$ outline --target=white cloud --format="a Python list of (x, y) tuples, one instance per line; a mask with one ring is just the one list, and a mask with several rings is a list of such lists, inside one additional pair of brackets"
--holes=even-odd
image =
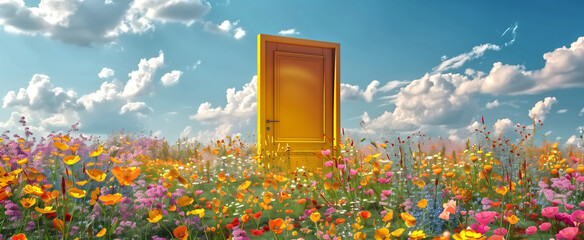
[(512, 39), (505, 43), (505, 46), (509, 46), (513, 44), (515, 42), (517, 35), (518, 23), (514, 23), (516, 24), (512, 27), (509, 27), (505, 30), (501, 36), (502, 37), (508, 33), (509, 32), (511, 33)]
[(257, 76), (254, 76), (250, 82), (245, 84), (241, 90), (236, 91), (235, 88), (231, 88), (227, 89), (226, 94), (227, 103), (224, 108), (220, 106), (215, 108), (212, 107), (211, 103), (207, 102), (200, 104), (195, 114), (189, 117), (206, 125), (216, 125), (215, 131), (202, 131), (198, 133), (197, 139), (201, 141), (216, 139), (220, 139), (251, 124), (251, 119), (255, 116), (257, 109)]
[(365, 90), (361, 90), (358, 85), (354, 85), (343, 83), (342, 82), (340, 87), (341, 91), (341, 100), (356, 100), (362, 98), (368, 102), (372, 102), (374, 95), (378, 92), (388, 92), (396, 88), (407, 84), (407, 81), (390, 81), (382, 87), (378, 88), (380, 82), (374, 79), (366, 88)]
[(583, 116), (584, 114), (584, 109), (583, 107), (580, 111), (579, 116)]
[(154, 22), (177, 22), (189, 26), (194, 23), (202, 20), (205, 15), (210, 11), (210, 4), (202, 0), (139, 0), (135, 1), (123, 0), (113, 1), (109, 0), (101, 1), (63, 0), (42, 0), (36, 7), (27, 7), (22, 0), (5, 0), (0, 3), (0, 25), (9, 32), (33, 35), (41, 35), (67, 43), (71, 43), (84, 46), (90, 46), (96, 43), (110, 43), (116, 41), (121, 34), (128, 33), (143, 33), (154, 28)]
[(6, 109), (13, 109), (10, 119), (0, 124), (8, 129), (15, 129), (19, 127), (18, 122), (12, 119), (16, 116), (25, 116), (34, 130), (42, 134), (46, 134), (51, 131), (66, 130), (78, 121), (85, 132), (103, 134), (124, 128), (130, 131), (138, 131), (143, 130), (146, 115), (152, 113), (153, 109), (142, 102), (131, 101), (131, 99), (139, 94), (124, 96), (122, 90), (127, 88), (130, 83), (139, 75), (144, 79), (146, 74), (136, 74), (136, 72), (148, 72), (152, 66), (146, 63), (139, 65), (139, 69), (129, 74), (130, 79), (125, 87), (119, 80), (106, 81), (94, 92), (80, 96), (73, 90), (65, 90), (52, 84), (48, 75), (34, 74), (27, 87), (14, 91), (10, 91), (4, 96), (2, 107)]
[(565, 142), (565, 145), (579, 145), (580, 141), (580, 140), (577, 136), (573, 135)]
[(489, 102), (486, 104), (486, 108), (489, 109), (490, 109), (500, 106), (500, 102), (499, 104), (498, 100), (494, 100), (493, 102)]
[(494, 133), (499, 136), (504, 136), (509, 137), (509, 134), (513, 132), (514, 123), (509, 119), (507, 118), (504, 119), (499, 119), (494, 125)]
[(170, 72), (165, 74), (161, 79), (162, 84), (165, 86), (170, 86), (174, 85), (178, 83), (179, 79), (183, 73), (183, 72), (178, 70), (174, 70)]
[(556, 112), (559, 114), (562, 114), (567, 112), (569, 110), (565, 109), (560, 109)]
[(124, 105), (121, 108), (119, 112), (120, 116), (122, 114), (131, 113), (148, 114), (153, 112), (153, 109), (143, 102), (129, 102)]
[(411, 130), (423, 125), (437, 126), (438, 125), (459, 126), (468, 124), (476, 113), (478, 109), (477, 101), (468, 93), (462, 92), (458, 92), (457, 89), (463, 82), (469, 81), (466, 76), (458, 74), (427, 74), (421, 78), (413, 81), (405, 87), (400, 89), (399, 93), (395, 97), (394, 101), (396, 108), (391, 112), (386, 111), (380, 116), (372, 120), (370, 124), (372, 129), (389, 128), (400, 130)]
[(159, 56), (154, 58), (150, 58), (149, 60), (141, 59), (138, 65), (138, 70), (135, 70), (128, 74), (130, 78), (126, 84), (122, 93), (121, 92), (121, 96), (127, 98), (132, 98), (145, 95), (152, 91), (152, 79), (156, 71), (159, 67), (163, 65), (164, 61), (164, 53), (160, 50)]
[(542, 101), (538, 101), (533, 108), (529, 110), (529, 117), (534, 118), (535, 118), (535, 121), (541, 120), (542, 122), (545, 120), (546, 116), (551, 110), (552, 105), (557, 102), (556, 98), (554, 97), (547, 97)]
[(300, 34), (300, 32), (298, 32), (293, 28), (289, 29), (279, 31), (279, 34), (282, 35), (293, 35)]
[(187, 66), (187, 70), (196, 70), (198, 67), (202, 62), (203, 61), (199, 59), (198, 61), (197, 59), (197, 62), (191, 66)]
[(465, 141), (473, 135), (477, 133), (476, 129), (480, 129), (482, 125), (479, 122), (475, 121), (470, 124), (466, 126), (464, 126), (460, 128), (453, 128), (448, 130), (449, 137), (447, 138), (452, 141), (460, 143)]
[(225, 20), (219, 25), (218, 25), (210, 21), (206, 22), (204, 26), (205, 30), (210, 32), (228, 35), (232, 36), (236, 39), (239, 39), (245, 36), (246, 32), (240, 27), (234, 28), (238, 25), (239, 21), (231, 22), (229, 20)]
[(180, 134), (179, 137), (180, 139), (184, 138), (188, 138), (191, 134), (192, 130), (192, 126), (186, 126)]
[(469, 52), (461, 54), (455, 57), (449, 59), (443, 60), (441, 64), (433, 68), (435, 74), (436, 73), (443, 72), (447, 70), (454, 69), (461, 67), (464, 63), (470, 60), (478, 58), (482, 56), (486, 50), (493, 50), (497, 51), (501, 49), (499, 46), (492, 44), (481, 44), (483, 45), (476, 46)]
[(485, 93), (496, 95), (501, 94), (508, 94), (512, 95), (519, 94), (535, 94), (556, 89), (570, 88), (575, 87), (584, 87), (584, 70), (584, 37), (579, 37), (577, 41), (572, 43), (570, 47), (564, 47), (558, 48), (551, 52), (545, 53), (543, 56), (545, 63), (543, 68), (535, 70), (526, 70), (524, 66), (520, 65), (509, 65), (498, 62), (494, 63), (492, 68), (487, 76), (483, 78), (478, 78), (468, 83), (467, 91), (478, 91)]
[(114, 70), (113, 70), (109, 68), (105, 68), (106, 67), (102, 68), (102, 69), (98, 75), (99, 78), (106, 79), (111, 77), (114, 76), (115, 73)]

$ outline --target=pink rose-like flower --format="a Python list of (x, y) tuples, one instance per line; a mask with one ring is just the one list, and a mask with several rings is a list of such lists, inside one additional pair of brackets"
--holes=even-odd
[(565, 205), (564, 203), (565, 208), (568, 210), (570, 210), (574, 208), (574, 205), (571, 205), (566, 203)]
[(345, 167), (345, 165), (344, 164), (341, 164), (337, 165), (337, 168), (340, 169), (344, 169)]
[(532, 235), (536, 233), (537, 231), (537, 227), (533, 226), (531, 226), (526, 229), (526, 233), (529, 235)]
[(391, 177), (393, 174), (393, 172), (386, 172), (385, 174), (387, 178), (391, 178)]
[(334, 162), (332, 161), (327, 161), (326, 163), (325, 161), (325, 166), (330, 167), (334, 165)]
[(382, 184), (390, 182), (389, 181), (389, 180), (385, 178), (378, 178), (377, 181)]
[(392, 190), (382, 190), (382, 194), (386, 196), (389, 196), (392, 192)]
[(203, 192), (203, 190), (196, 190), (196, 194), (199, 195), (201, 195)]
[(584, 223), (584, 211), (580, 210), (576, 210), (570, 215), (572, 216), (572, 220), (575, 222)]
[(584, 201), (582, 202), (580, 202), (579, 205), (580, 207), (584, 207)]
[(323, 155), (329, 156), (331, 152), (330, 149), (326, 149), (328, 150), (321, 151)]
[(502, 236), (505, 236), (507, 232), (507, 229), (503, 228), (497, 228), (499, 229), (495, 229), (493, 232), (494, 234)]
[(475, 220), (479, 223), (484, 226), (488, 225), (492, 219), (496, 216), (496, 212), (490, 211), (484, 211), (475, 214)]
[(562, 229), (557, 235), (556, 233), (556, 237), (561, 240), (571, 240), (575, 238), (578, 233), (579, 230), (578, 227), (569, 227)]
[(579, 176), (578, 178), (577, 176), (577, 181), (581, 183), (582, 182), (584, 182), (584, 176)]
[(490, 230), (490, 227), (474, 223), (474, 224), (469, 225), (471, 226), (469, 227), (474, 230), (478, 233), (484, 234), (485, 233)]
[(558, 207), (547, 207), (542, 209), (542, 216), (549, 218), (553, 218), (558, 211), (559, 210)]
[(350, 172), (351, 175), (356, 175), (358, 173), (357, 170), (355, 170), (351, 169)]
[(546, 231), (551, 227), (551, 223), (547, 222), (545, 222), (539, 225), (539, 229), (542, 231)]

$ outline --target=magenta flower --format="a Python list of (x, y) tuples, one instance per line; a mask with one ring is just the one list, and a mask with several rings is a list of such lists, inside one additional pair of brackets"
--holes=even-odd
[(542, 209), (542, 216), (549, 218), (553, 218), (558, 211), (559, 210), (558, 207), (547, 207)]
[(533, 226), (531, 226), (526, 229), (526, 233), (529, 235), (532, 235), (536, 233), (537, 231), (537, 227)]
[(389, 180), (385, 178), (378, 178), (378, 180), (377, 178), (378, 182), (382, 184), (390, 182), (389, 181)]
[(326, 149), (328, 150), (321, 151), (323, 155), (329, 156), (331, 152), (330, 149)]
[(496, 212), (490, 211), (484, 211), (475, 214), (475, 220), (479, 223), (484, 226), (487, 226), (490, 222), (496, 215)]
[(333, 174), (333, 172), (329, 172), (329, 173), (325, 175), (327, 179), (328, 178), (331, 178)]
[(547, 222), (545, 222), (539, 225), (539, 229), (542, 231), (546, 231), (551, 227), (551, 223)]
[(564, 222), (566, 225), (571, 226), (575, 226), (573, 221), (572, 216), (566, 213), (556, 213), (555, 216), (556, 220)]
[(578, 227), (569, 227), (562, 229), (557, 235), (556, 233), (556, 237), (561, 240), (570, 240), (574, 239), (577, 235), (579, 230)]
[(345, 167), (345, 165), (344, 164), (341, 164), (337, 165), (337, 168), (340, 169), (344, 169)]
[(358, 173), (357, 170), (355, 170), (351, 169), (350, 172), (351, 175), (356, 175)]
[(507, 232), (507, 229), (503, 228), (497, 228), (499, 229), (495, 229), (493, 232), (494, 234), (502, 236), (505, 236)]
[(196, 190), (196, 194), (199, 195), (201, 195), (203, 192), (203, 190)]
[(382, 190), (382, 194), (386, 196), (389, 196), (392, 192), (392, 190)]
[(584, 223), (584, 211), (580, 210), (576, 210), (570, 215), (572, 216), (572, 220), (576, 222), (583, 223)]
[(325, 166), (330, 167), (334, 165), (333, 161), (327, 161), (326, 163), (325, 161)]
[(470, 227), (473, 231), (474, 230), (478, 233), (484, 234), (485, 233), (490, 230), (490, 227), (486, 226), (487, 225), (482, 225), (475, 223), (474, 223), (470, 225)]

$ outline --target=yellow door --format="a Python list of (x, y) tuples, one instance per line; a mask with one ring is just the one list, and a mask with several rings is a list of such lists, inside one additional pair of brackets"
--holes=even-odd
[(316, 171), (323, 166), (323, 161), (317, 157), (321, 150), (331, 149), (338, 144), (339, 132), (339, 44), (334, 43), (259, 34), (258, 40), (258, 152), (269, 166), (284, 171), (293, 171), (297, 168), (304, 167), (308, 170)]

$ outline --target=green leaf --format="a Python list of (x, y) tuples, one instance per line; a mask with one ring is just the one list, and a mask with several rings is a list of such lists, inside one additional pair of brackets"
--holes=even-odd
[(366, 140), (366, 138), (363, 138), (359, 141), (362, 142)]

